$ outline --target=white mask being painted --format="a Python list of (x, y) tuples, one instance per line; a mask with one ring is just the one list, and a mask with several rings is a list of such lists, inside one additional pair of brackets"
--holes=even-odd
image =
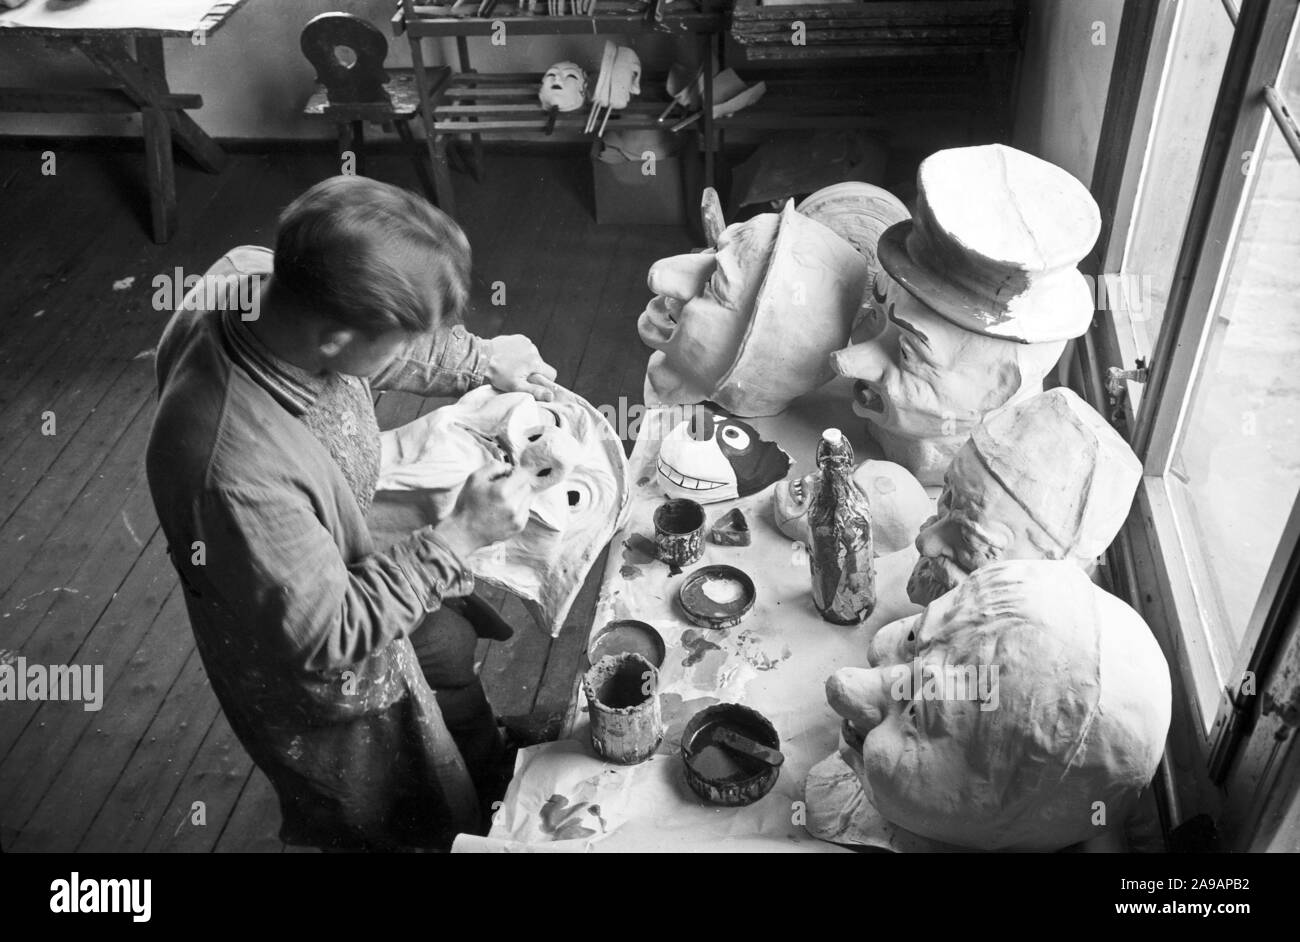
[(628, 499), (626, 459), (620, 442), (610, 424), (583, 399), (560, 388), (554, 402), (540, 403), (527, 393), (503, 393), (483, 385), (455, 402), (381, 436), (382, 455), (375, 514), (384, 532), (409, 531), (440, 520), (450, 513), (468, 476), (491, 462), (505, 461), (532, 475), (535, 495), (528, 524), (520, 535), (472, 554), (468, 562), (475, 575), (506, 588), (532, 603), (536, 617), (556, 635), (595, 558), (623, 521)]

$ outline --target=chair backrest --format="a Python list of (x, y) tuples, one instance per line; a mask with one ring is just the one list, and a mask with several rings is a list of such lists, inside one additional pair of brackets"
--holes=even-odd
[(383, 67), (389, 43), (379, 29), (367, 21), (351, 14), (334, 12), (318, 15), (305, 26), (301, 34), (300, 45), (303, 53), (316, 69), (317, 79), (325, 88), (331, 104), (377, 104), (390, 102), (384, 86), (389, 77)]

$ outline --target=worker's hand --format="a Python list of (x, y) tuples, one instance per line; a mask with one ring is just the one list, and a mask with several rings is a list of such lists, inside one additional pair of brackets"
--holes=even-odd
[(478, 470), (468, 478), (459, 495), (452, 513), (434, 530), (462, 559), (481, 547), (508, 539), (522, 531), (527, 523), (533, 495), (529, 475), (515, 470), (503, 462), (497, 462)]
[(552, 401), (554, 397), (556, 370), (542, 359), (534, 343), (523, 335), (505, 335), (486, 340), (489, 355), (486, 378), (493, 387), (504, 392), (528, 392), (540, 401)]

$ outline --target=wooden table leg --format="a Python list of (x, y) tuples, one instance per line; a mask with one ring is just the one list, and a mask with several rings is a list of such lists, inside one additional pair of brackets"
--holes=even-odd
[[(219, 173), (224, 169), (227, 159), (223, 150), (183, 111), (167, 110), (165, 114), (174, 139), (199, 167), (208, 173)], [(136, 62), (131, 64), (138, 65), (143, 80), (151, 86), (154, 94), (170, 94), (166, 74), (162, 37), (144, 36), (136, 38)]]
[(354, 156), (351, 165), (355, 171), (356, 163), (356, 152), (353, 137), (352, 123), (347, 121), (341, 121), (337, 122), (339, 164), (341, 168), (347, 165), (347, 157), (350, 152)]
[(173, 141), (179, 144), (207, 172), (219, 172), (225, 164), (225, 153), (185, 113), (167, 105), (170, 92), (166, 78), (162, 38), (157, 36), (137, 36), (135, 42), (135, 57), (122, 37), (81, 38), (76, 45), (88, 59), (116, 81), (141, 111), (146, 153), (146, 171), (151, 203), (151, 217), (154, 241), (167, 242), (175, 231), (177, 220)]
[(410, 34), (409, 39), (412, 61), (425, 131), (425, 139), (433, 174), (435, 201), (439, 208), (452, 217), (456, 213), (449, 168), (447, 164), (445, 143), (436, 132), (433, 113), (432, 94), (423, 59), (421, 38)]
[(355, 155), (355, 171), (358, 176), (366, 176), (366, 166), (364, 150), (364, 121), (352, 121), (352, 129), (353, 147)]
[(430, 175), (428, 166), (420, 149), (415, 143), (408, 121), (397, 121), (394, 126), (397, 134), (410, 154), (415, 167), (417, 176), (428, 200), (437, 206), (437, 193)]
[(177, 221), (177, 210), (171, 130), (164, 110), (151, 107), (142, 108), (143, 130), (146, 155), (146, 173), (151, 205), (151, 217), (154, 243), (167, 243), (175, 232)]
[[(473, 133), (471, 137), (471, 172), (476, 182), (481, 183), (485, 181), (485, 165), (482, 138), (481, 134)], [(467, 74), (472, 74), (476, 71), (472, 68), (469, 53), (467, 36), (456, 36), (458, 56), (461, 72)], [(470, 123), (476, 122), (476, 118), (470, 117)]]

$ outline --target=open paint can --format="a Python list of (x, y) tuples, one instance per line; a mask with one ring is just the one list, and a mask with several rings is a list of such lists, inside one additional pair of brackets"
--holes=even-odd
[(680, 498), (669, 500), (656, 509), (653, 518), (655, 533), (656, 556), (671, 567), (681, 568), (695, 563), (703, 556), (704, 548), (706, 515), (702, 506), (694, 501)]
[(654, 754), (662, 739), (664, 730), (657, 688), (658, 670), (641, 654), (628, 652), (601, 657), (584, 675), (583, 688), (587, 702), (592, 745), (597, 754), (608, 761), (628, 765), (642, 762)]
[(741, 704), (721, 703), (706, 708), (695, 715), (683, 730), (680, 750), (688, 785), (699, 797), (712, 804), (735, 807), (751, 804), (767, 794), (775, 785), (780, 773), (780, 765), (756, 759), (725, 744), (726, 732), (731, 731), (759, 747), (774, 752), (779, 750), (780, 742), (776, 729), (765, 716)]

